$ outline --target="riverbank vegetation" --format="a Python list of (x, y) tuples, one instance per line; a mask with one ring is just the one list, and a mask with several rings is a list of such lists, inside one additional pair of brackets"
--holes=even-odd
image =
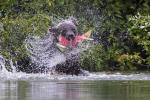
[(131, 70), (135, 71), (140, 70), (146, 70), (146, 71), (150, 70), (150, 0), (125, 0), (127, 1), (119, 0), (1, 0), (0, 3), (0, 54), (4, 56), (5, 58), (10, 59), (14, 61), (21, 59), (28, 55), (28, 53), (25, 48), (24, 42), (27, 37), (35, 35), (36, 36), (44, 36), (47, 32), (48, 27), (54, 24), (59, 20), (72, 16), (76, 17), (79, 23), (79, 28), (78, 26), (80, 32), (85, 32), (92, 27), (93, 30), (93, 37), (96, 43), (93, 47), (82, 54), (80, 63), (81, 63), (82, 68), (91, 71), (98, 71), (109, 70), (113, 71), (117, 70), (122, 71), (127, 71)]

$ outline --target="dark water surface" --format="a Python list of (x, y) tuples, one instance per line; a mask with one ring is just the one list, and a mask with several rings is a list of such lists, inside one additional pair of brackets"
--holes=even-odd
[(81, 80), (83, 81), (75, 80), (71, 80), (45, 81), (21, 81), (13, 80), (11, 81), (0, 81), (0, 100), (150, 100), (150, 81), (130, 81), (132, 80), (125, 81), (101, 80), (97, 81), (87, 80)]

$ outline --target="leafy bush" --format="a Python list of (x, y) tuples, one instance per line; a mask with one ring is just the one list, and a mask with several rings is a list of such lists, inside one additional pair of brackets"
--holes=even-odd
[(138, 61), (142, 59), (143, 62), (140, 61), (141, 63), (142, 64), (150, 66), (150, 17), (149, 15), (145, 16), (143, 16), (140, 14), (138, 14), (138, 15), (130, 17), (129, 20), (129, 24), (128, 31), (134, 42), (135, 45), (136, 43), (136, 47), (132, 47), (137, 49), (131, 52), (137, 52), (141, 58), (141, 59), (138, 60)]

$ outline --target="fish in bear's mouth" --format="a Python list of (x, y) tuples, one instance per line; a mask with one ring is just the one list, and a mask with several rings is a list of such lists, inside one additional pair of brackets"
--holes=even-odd
[(91, 34), (91, 30), (89, 31), (88, 32), (81, 35), (79, 32), (77, 35), (70, 39), (68, 39), (65, 37), (61, 35), (58, 37), (58, 43), (63, 46), (66, 47), (73, 47), (73, 48), (77, 47), (77, 45), (81, 42), (85, 40), (94, 40), (91, 38), (89, 38)]

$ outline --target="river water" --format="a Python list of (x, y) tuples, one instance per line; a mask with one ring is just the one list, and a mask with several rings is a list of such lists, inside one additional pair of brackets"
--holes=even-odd
[(60, 75), (40, 74), (32, 74), (18, 73), (14, 73), (4, 72), (6, 73), (1, 72), (0, 75), (0, 100), (149, 100), (150, 96), (150, 75), (148, 74), (126, 74), (116, 73), (112, 74), (104, 73), (93, 73), (88, 76), (80, 76)]

